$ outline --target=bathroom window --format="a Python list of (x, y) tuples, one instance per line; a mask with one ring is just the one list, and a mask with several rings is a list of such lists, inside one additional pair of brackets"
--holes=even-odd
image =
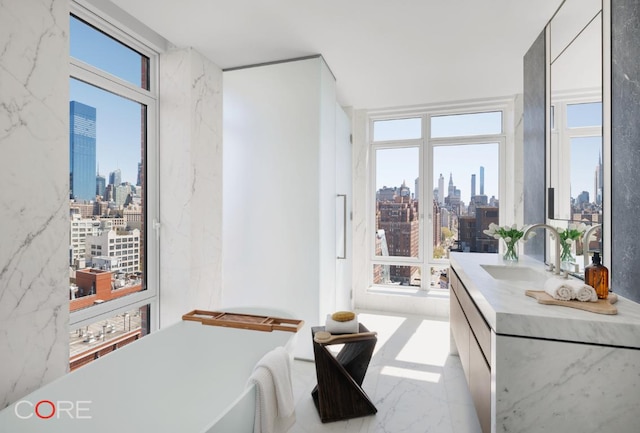
[(419, 116), (412, 118), (407, 118), (383, 120), (378, 120), (373, 122), (373, 141), (377, 142), (413, 139), (418, 139), (422, 138), (422, 120)]
[(437, 202), (434, 201), (434, 214), (437, 222), (434, 226), (434, 238), (433, 259), (446, 258), (449, 251), (497, 253), (499, 249), (499, 241), (483, 233), (491, 223), (499, 224), (499, 142), (470, 144), (453, 144), (433, 146), (433, 177), (435, 188), (434, 193), (437, 197)]
[[(69, 188), (70, 218), (77, 226), (72, 226), (69, 259), (69, 289), (71, 329), (77, 330), (89, 323), (107, 321), (113, 316), (126, 314), (138, 305), (153, 305), (156, 300), (158, 250), (152, 222), (157, 216), (157, 147), (156, 118), (157, 106), (156, 73), (157, 55), (142, 42), (128, 36), (131, 32), (112, 24), (72, 1), (70, 14), (69, 143)], [(149, 323), (151, 309), (145, 307), (145, 323)], [(75, 238), (76, 227), (86, 232)], [(134, 252), (137, 259), (130, 258)]]
[(500, 155), (505, 146), (504, 117), (505, 106), (492, 110), (431, 112), (427, 110), (419, 114), (386, 119), (383, 115), (370, 121), (371, 152), (370, 209), (370, 284), (374, 287), (394, 287), (400, 290), (448, 289), (446, 270), (450, 251), (497, 253), (500, 247), (496, 239), (490, 238), (482, 232), (492, 223), (500, 224)]
[(430, 134), (431, 138), (436, 138), (489, 135), (502, 134), (502, 111), (491, 112), (439, 115), (431, 117), (431, 123)]
[(406, 147), (380, 148), (376, 150), (376, 236), (375, 255), (382, 257), (407, 257), (418, 258), (420, 254), (419, 229), (419, 201), (416, 196), (416, 188), (419, 178), (419, 162), (420, 148), (416, 146)]
[(76, 327), (69, 332), (70, 346), (70, 359), (69, 363), (70, 371), (77, 369), (128, 344), (136, 341), (150, 332), (150, 305), (146, 304), (140, 307), (130, 308), (120, 313), (112, 315), (91, 323)]

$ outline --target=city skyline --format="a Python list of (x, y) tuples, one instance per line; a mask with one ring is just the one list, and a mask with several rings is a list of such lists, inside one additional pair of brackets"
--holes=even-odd
[[(455, 186), (461, 191), (461, 200), (466, 204), (470, 203), (472, 175), (476, 174), (476, 193), (480, 194), (480, 166), (485, 167), (485, 183), (484, 193), (489, 198), (494, 195), (499, 200), (497, 162), (498, 158), (497, 143), (493, 143), (494, 147), (495, 157), (487, 157), (486, 149), (480, 148), (487, 145), (467, 145), (439, 147), (434, 148), (434, 166), (432, 190), (437, 189), (440, 173), (445, 177), (445, 190), (448, 184), (450, 174), (452, 173)], [(411, 192), (415, 193), (415, 181), (418, 177), (418, 170), (419, 153), (417, 148), (400, 148), (377, 150), (376, 173), (376, 192), (383, 187), (400, 187), (405, 181)], [(599, 167), (601, 155), (601, 137), (584, 137), (572, 146), (570, 166), (570, 184), (571, 198), (576, 198), (584, 191), (589, 192), (589, 202), (596, 202), (598, 192), (595, 187), (595, 178), (594, 171)], [(447, 170), (437, 171), (437, 167), (453, 167)], [(466, 162), (469, 160), (482, 161), (482, 164)], [(440, 162), (438, 160), (438, 153), (442, 153)]]
[(122, 182), (128, 182), (135, 185), (137, 180), (138, 168), (141, 158), (141, 140), (140, 105), (81, 82), (71, 79), (71, 101), (81, 103), (95, 108), (96, 114), (95, 129), (96, 155), (96, 171), (93, 176), (100, 174), (108, 179), (109, 174), (118, 169), (122, 172)]
[[(499, 200), (498, 143), (486, 143), (484, 144), (477, 144), (446, 146), (439, 146), (434, 148), (433, 164), (434, 168), (431, 190), (438, 188), (438, 179), (441, 173), (445, 179), (445, 189), (447, 188), (450, 174), (453, 174), (453, 181), (456, 187), (461, 193), (461, 199), (465, 204), (469, 204), (471, 196), (471, 175), (476, 174), (476, 193), (479, 194), (480, 166), (484, 167), (484, 192), (490, 199), (493, 195)], [(376, 151), (376, 191), (385, 186), (390, 187), (401, 187), (403, 180), (415, 193), (415, 181), (418, 177), (419, 167), (419, 153), (418, 148), (399, 148), (395, 149), (384, 149)]]
[[(142, 136), (143, 131), (142, 127), (141, 114), (145, 112), (144, 106), (123, 96), (112, 93), (70, 77), (69, 83), (70, 101), (76, 101), (96, 108), (96, 173), (108, 178), (110, 172), (120, 168), (122, 175), (122, 181), (136, 185), (138, 164), (141, 160)], [(141, 86), (141, 55), (135, 51), (98, 31), (72, 16), (70, 20), (70, 54), (73, 58), (106, 71), (118, 79), (126, 81), (136, 86)]]

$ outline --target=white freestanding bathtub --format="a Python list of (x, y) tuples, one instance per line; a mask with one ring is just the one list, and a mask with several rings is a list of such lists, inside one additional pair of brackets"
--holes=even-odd
[(296, 334), (292, 332), (278, 331), (269, 332), (203, 325), (198, 322), (182, 321), (147, 336), (52, 382), (0, 411), (0, 432), (66, 432), (111, 433), (115, 432), (248, 433), (253, 431), (255, 407), (255, 388), (246, 384), (255, 365), (267, 352), (279, 346), (285, 347), (290, 353)]

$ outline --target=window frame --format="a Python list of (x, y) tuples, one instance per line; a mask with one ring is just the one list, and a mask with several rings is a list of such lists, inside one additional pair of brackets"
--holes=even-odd
[[(434, 202), (433, 190), (435, 187), (432, 174), (433, 172), (434, 148), (442, 146), (467, 145), (498, 143), (498, 167), (500, 172), (498, 185), (499, 219), (501, 225), (512, 222), (505, 214), (508, 200), (501, 198), (507, 194), (506, 178), (507, 144), (509, 134), (513, 134), (510, 122), (513, 118), (513, 101), (499, 100), (449, 106), (435, 106), (419, 108), (412, 110), (396, 110), (392, 112), (369, 112), (367, 126), (369, 157), (367, 208), (368, 214), (366, 219), (371, 235), (367, 237), (367, 267), (368, 289), (407, 288), (415, 292), (416, 287), (408, 286), (392, 286), (373, 283), (374, 265), (396, 265), (417, 266), (421, 267), (421, 285), (419, 289), (423, 291), (447, 291), (436, 287), (431, 287), (429, 283), (431, 270), (448, 266), (449, 259), (433, 259), (433, 233), (424, 227), (433, 225), (432, 207), (425, 209), (425, 204)], [(419, 146), (419, 200), (422, 204), (419, 209), (419, 258), (407, 257), (388, 257), (384, 259), (375, 255), (376, 209), (376, 150), (409, 147)], [(492, 112), (502, 112), (501, 134), (467, 135), (431, 138), (431, 117)], [(418, 139), (374, 141), (374, 121), (404, 119), (414, 117), (422, 117), (422, 137)]]
[(73, 0), (70, 5), (69, 19), (74, 16), (149, 58), (148, 70), (149, 80), (149, 90), (142, 88), (81, 61), (69, 55), (69, 79), (75, 79), (146, 106), (146, 146), (144, 150), (145, 168), (144, 210), (145, 218), (145, 290), (75, 311), (69, 313), (69, 332), (76, 329), (130, 310), (150, 304), (150, 332), (158, 329), (159, 256), (159, 182), (159, 119), (158, 76), (159, 52), (142, 41), (131, 36), (132, 32), (119, 24), (115, 24), (101, 14), (100, 16)]
[[(603, 130), (605, 125), (572, 127), (568, 127), (568, 106), (577, 104), (601, 102), (601, 93), (596, 91), (585, 91), (587, 92), (575, 93), (565, 92), (555, 97), (549, 113), (550, 119), (549, 144), (547, 148), (545, 159), (547, 175), (546, 183), (554, 189), (555, 216), (559, 218), (550, 218), (549, 221), (571, 221), (573, 219), (562, 217), (567, 214), (571, 215), (570, 208), (570, 200), (560, 200), (564, 197), (570, 197), (570, 171), (560, 169), (561, 162), (565, 163), (570, 160), (570, 144), (572, 138), (585, 138), (600, 137), (602, 141), (602, 151), (601, 155), (604, 159), (605, 146)], [(603, 123), (604, 121), (604, 105), (603, 107)], [(601, 214), (604, 218), (604, 208)], [(603, 207), (605, 198), (603, 196)]]

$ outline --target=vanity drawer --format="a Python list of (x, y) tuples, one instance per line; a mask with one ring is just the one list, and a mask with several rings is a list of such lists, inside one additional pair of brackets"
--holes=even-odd
[(454, 291), (468, 321), (477, 342), (489, 366), (491, 365), (491, 330), (468, 293), (466, 289), (452, 268), (449, 268), (450, 287)]
[(471, 337), (469, 348), (469, 377), (468, 382), (471, 395), (483, 433), (491, 433), (491, 370), (475, 340)]
[(467, 383), (469, 382), (469, 351), (470, 339), (472, 338), (469, 326), (465, 315), (454, 292), (452, 292), (450, 298), (450, 327), (456, 345)]

